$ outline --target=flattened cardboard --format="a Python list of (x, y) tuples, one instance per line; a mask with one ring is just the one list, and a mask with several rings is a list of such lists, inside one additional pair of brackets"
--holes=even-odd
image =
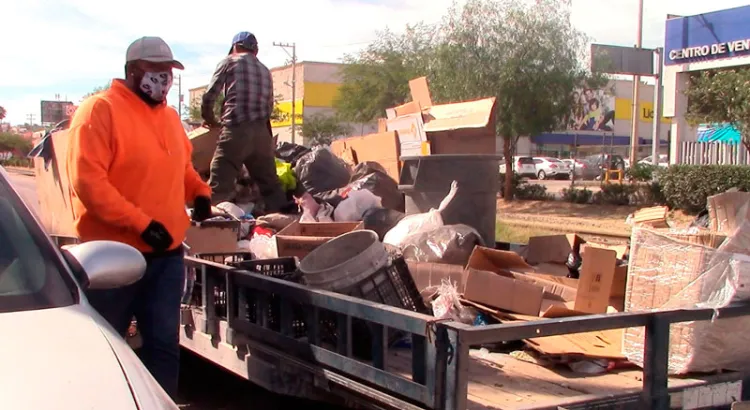
[(412, 97), (413, 101), (417, 102), (423, 109), (428, 109), (433, 106), (433, 105), (426, 77), (420, 77), (409, 81), (410, 92)]
[(491, 272), (473, 269), (469, 268), (464, 291), (464, 298), (474, 302), (517, 313), (535, 316), (539, 314), (544, 293), (542, 288), (523, 281), (513, 279)]
[(400, 174), (400, 156), (401, 148), (399, 143), (398, 136), (396, 132), (391, 131), (363, 136), (340, 139), (331, 143), (331, 150), (337, 157), (344, 158), (347, 154), (344, 153), (349, 149), (356, 165), (361, 162), (370, 161), (377, 162), (386, 169), (388, 175), (398, 182)]
[(467, 263), (466, 268), (471, 268), (479, 270), (484, 270), (498, 273), (505, 270), (512, 270), (518, 272), (533, 272), (534, 268), (525, 262), (521, 256), (516, 253), (508, 251), (503, 251), (480, 246), (476, 246), (473, 250)]
[(614, 279), (617, 260), (615, 251), (593, 247), (586, 247), (582, 255), (583, 262), (580, 271), (580, 275), (579, 282), (574, 310), (589, 313), (606, 313), (609, 302), (610, 293)]
[(210, 129), (202, 127), (192, 131), (187, 135), (193, 147), (192, 158), (193, 167), (200, 173), (204, 173), (210, 171), (210, 166), (215, 150), (220, 132), (220, 128), (214, 128)]
[(725, 235), (732, 235), (737, 228), (746, 220), (750, 217), (750, 206), (744, 209), (747, 213), (743, 215), (738, 215), (745, 205), (750, 203), (750, 193), (744, 192), (728, 192), (708, 197), (707, 206), (709, 212), (710, 230), (721, 233)]
[(558, 235), (540, 236), (530, 237), (527, 249), (527, 262), (534, 265), (542, 263), (553, 263), (564, 264), (576, 244), (582, 244), (586, 242), (576, 234), (567, 234), (565, 235)]
[(644, 208), (637, 210), (633, 216), (633, 224), (637, 226), (646, 226), (654, 228), (669, 228), (667, 221), (667, 219), (669, 208), (665, 206), (657, 206), (655, 207)]
[(276, 238), (278, 254), (279, 257), (290, 257), (295, 256), (302, 259), (319, 246), (340, 235), (356, 230), (363, 229), (364, 224), (360, 222), (302, 223), (296, 221), (277, 233)]
[(444, 279), (455, 285), (459, 293), (463, 293), (465, 284), (465, 278), (467, 273), (462, 266), (456, 265), (421, 262), (407, 262), (410, 273), (420, 293), (425, 301), (431, 300)]
[(239, 238), (240, 222), (234, 221), (228, 221), (224, 222), (204, 222), (199, 225), (193, 223), (186, 233), (185, 243), (190, 247), (189, 253), (192, 255), (215, 253), (229, 253), (238, 251), (237, 243)]
[(67, 169), (68, 135), (68, 130), (63, 130), (55, 133), (50, 137), (53, 151), (53, 158), (45, 170), (44, 158), (34, 158), (35, 172), (35, 182), (39, 205), (39, 212), (37, 216), (48, 234), (57, 236), (78, 237), (74, 227), (74, 214), (71, 199), (71, 191)]

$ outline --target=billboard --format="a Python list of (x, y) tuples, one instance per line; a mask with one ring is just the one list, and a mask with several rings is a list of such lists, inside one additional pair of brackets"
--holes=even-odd
[(71, 117), (74, 112), (76, 107), (72, 102), (64, 101), (41, 101), (41, 123), (48, 123), (55, 124)]
[(572, 95), (573, 101), (573, 109), (566, 122), (566, 130), (571, 131), (593, 131), (610, 132), (614, 131), (615, 109), (616, 98), (615, 89), (615, 83), (613, 82), (604, 87), (599, 89), (583, 88), (574, 91)]

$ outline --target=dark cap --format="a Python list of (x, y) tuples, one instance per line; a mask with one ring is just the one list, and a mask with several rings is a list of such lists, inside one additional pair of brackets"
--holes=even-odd
[[(242, 31), (244, 32), (240, 32), (234, 36), (232, 42), (232, 46), (239, 45), (248, 50), (253, 50), (257, 47), (258, 43), (255, 35), (246, 31)], [(231, 54), (231, 48), (230, 51)]]

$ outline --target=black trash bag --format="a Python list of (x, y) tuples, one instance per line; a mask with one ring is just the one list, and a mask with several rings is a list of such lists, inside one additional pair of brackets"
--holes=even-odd
[(383, 241), (385, 234), (393, 228), (400, 221), (405, 217), (404, 213), (395, 210), (383, 208), (371, 208), (366, 211), (363, 216), (364, 228), (368, 230), (371, 230), (377, 233), (380, 241)]
[(315, 197), (331, 204), (334, 208), (338, 206), (341, 201), (346, 198), (347, 193), (352, 190), (367, 189), (380, 198), (383, 208), (389, 209), (401, 212), (405, 212), (405, 202), (404, 195), (399, 191), (397, 182), (387, 174), (384, 168), (376, 162), (367, 161), (357, 165), (354, 170), (350, 182), (347, 186), (312, 195)]
[(311, 152), (311, 149), (300, 145), (287, 142), (282, 142), (277, 145), (276, 152), (276, 157), (284, 161), (290, 163), (294, 168), (298, 160), (303, 156)]
[(344, 162), (327, 149), (320, 147), (316, 147), (315, 149), (299, 158), (295, 166), (295, 173), (297, 177), (298, 184), (302, 184), (305, 190), (315, 197), (318, 194), (344, 187), (349, 183), (351, 175), (348, 168)]
[(709, 213), (707, 209), (704, 209), (704, 210), (700, 212), (692, 222), (691, 221), (690, 227), (707, 228), (709, 228), (710, 224)]
[(459, 224), (455, 225), (447, 225), (431, 231), (408, 236), (401, 245), (404, 257), (408, 261), (451, 264), (465, 266), (475, 246), (485, 246), (480, 234), (473, 228), (466, 225)]

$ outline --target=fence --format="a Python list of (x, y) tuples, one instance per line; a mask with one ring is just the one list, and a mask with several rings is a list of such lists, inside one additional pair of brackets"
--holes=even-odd
[(750, 165), (750, 154), (743, 144), (732, 145), (719, 143), (683, 142), (678, 157), (677, 164), (696, 165)]

